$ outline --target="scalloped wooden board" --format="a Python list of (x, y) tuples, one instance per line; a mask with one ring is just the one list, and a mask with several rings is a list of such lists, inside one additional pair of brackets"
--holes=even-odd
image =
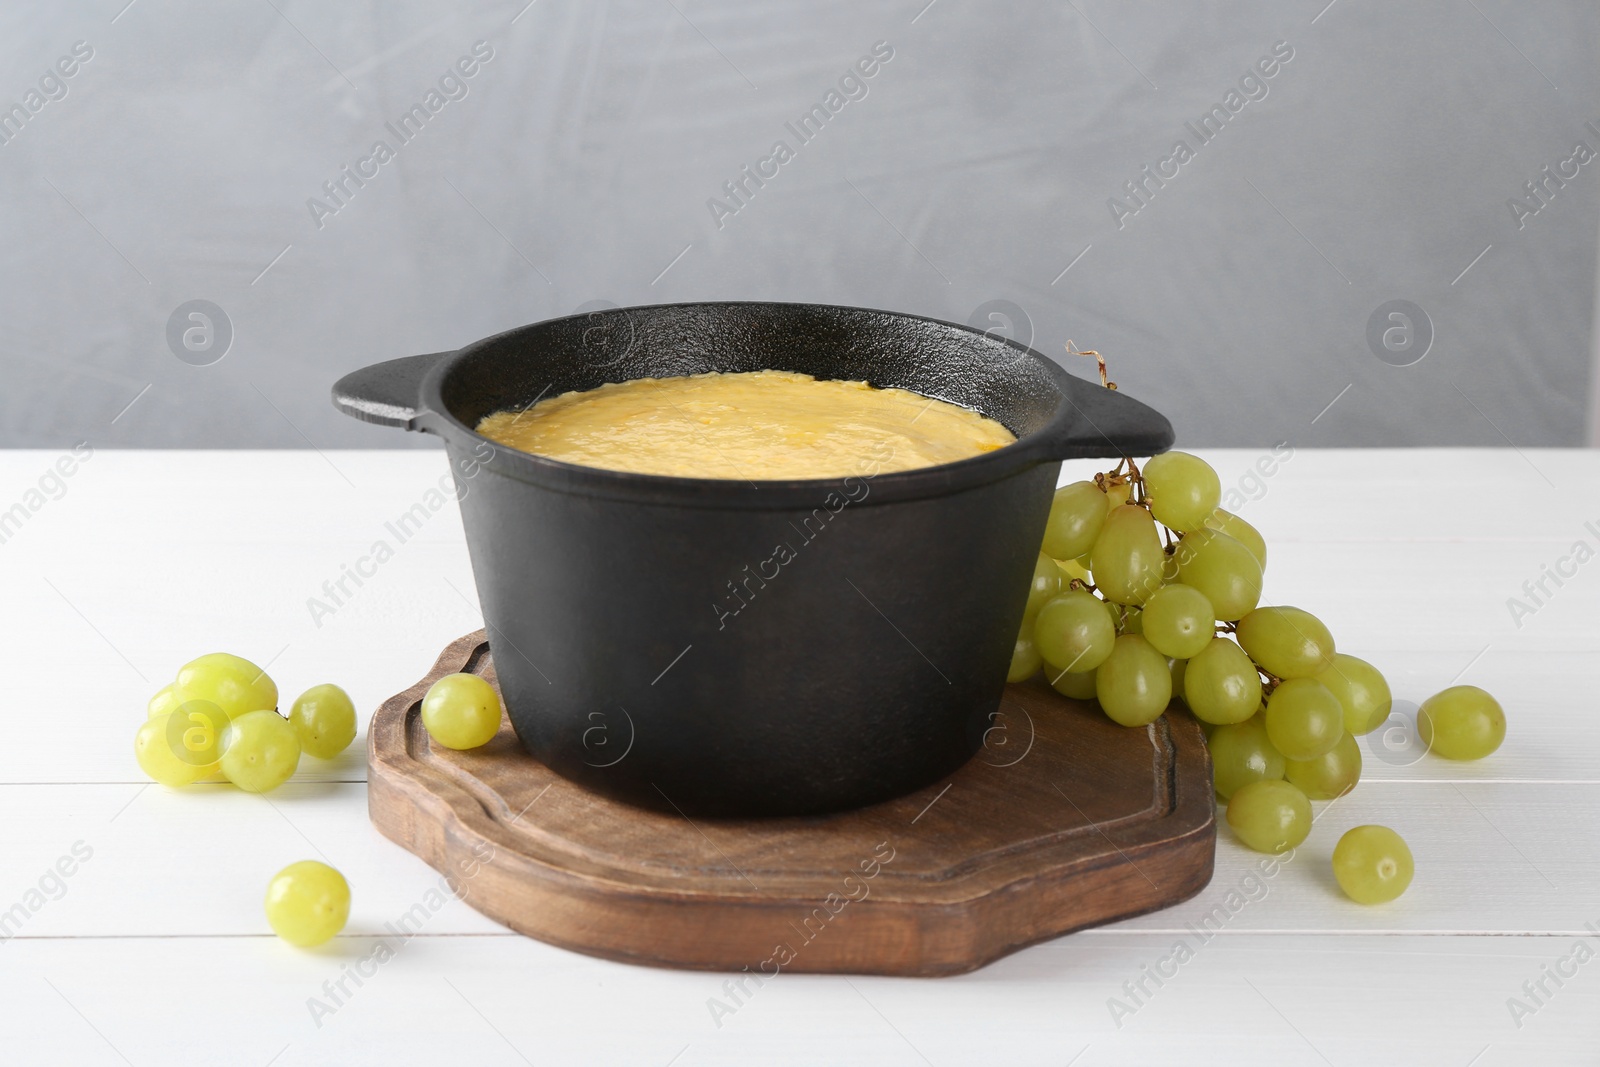
[(555, 774), (521, 748), (507, 719), (489, 746), (463, 753), (432, 745), (420, 721), (420, 700), (434, 679), (466, 670), (496, 680), (483, 630), (448, 645), (426, 678), (382, 704), (369, 725), (369, 811), (378, 830), (450, 877), (466, 903), (512, 929), (561, 947), (616, 960), (681, 968), (929, 976), (968, 972), (1026, 945), (1179, 903), (1211, 880), (1216, 830), (1210, 761), (1199, 726), (1179, 708), (1141, 730), (1118, 727), (1092, 706), (1059, 696), (1040, 681), (1009, 686), (982, 750), (948, 779), (911, 795), (859, 810), (819, 817), (748, 820), (698, 820), (638, 808), (602, 797)]

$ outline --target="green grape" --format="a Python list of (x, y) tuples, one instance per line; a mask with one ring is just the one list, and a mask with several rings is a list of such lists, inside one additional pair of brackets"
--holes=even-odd
[(248, 792), (265, 793), (287, 781), (296, 770), (301, 752), (301, 745), (295, 729), (274, 710), (257, 710), (236, 717), (229, 727), (221, 762), (222, 773), (236, 786)]
[(1364, 904), (1384, 903), (1396, 899), (1406, 891), (1414, 876), (1414, 859), (1405, 841), (1392, 829), (1378, 825), (1361, 825), (1346, 831), (1335, 847), (1332, 857), (1333, 871), (1340, 887), (1352, 900)]
[(278, 937), (300, 947), (313, 947), (327, 942), (343, 929), (349, 917), (351, 895), (348, 883), (341, 873), (332, 867), (318, 861), (306, 860), (288, 865), (276, 874), (269, 883), (264, 904), (267, 920)]
[(252, 711), (276, 709), (277, 703), (277, 686), (266, 673), (248, 660), (226, 653), (211, 653), (197, 658), (179, 669), (175, 683), (181, 701), (200, 699), (209, 701), (219, 706), (231, 719)]
[(1072, 559), (1089, 552), (1100, 532), (1109, 509), (1109, 497), (1094, 482), (1079, 481), (1056, 490), (1045, 529), (1043, 549), (1046, 554), (1058, 560)]
[(1146, 509), (1135, 505), (1122, 505), (1111, 511), (1091, 554), (1091, 569), (1098, 589), (1108, 600), (1121, 604), (1142, 604), (1161, 584), (1161, 570), (1164, 553), (1154, 520)]
[(1031, 628), (1025, 625), (1024, 630), (1016, 639), (1007, 675), (1007, 683), (1018, 683), (1026, 680), (1038, 673), (1042, 665), (1042, 659), (1032, 638)]
[(1185, 584), (1171, 584), (1157, 589), (1146, 602), (1142, 610), (1141, 632), (1163, 655), (1184, 660), (1194, 657), (1209, 645), (1215, 634), (1215, 615), (1210, 601), (1198, 590)]
[(1125, 635), (1116, 638), (1112, 653), (1095, 671), (1096, 697), (1102, 708), (1111, 719), (1124, 726), (1143, 726), (1157, 718), (1166, 710), (1171, 698), (1171, 677), (1166, 659), (1141, 635)]
[(1187, 703), (1184, 695), (1185, 677), (1187, 661), (1183, 659), (1171, 659), (1169, 663), (1169, 669), (1173, 699)]
[(1092, 669), (1084, 672), (1067, 672), (1045, 665), (1045, 675), (1052, 687), (1064, 696), (1079, 700), (1093, 700), (1096, 696), (1096, 679), (1097, 671)]
[(1493, 753), (1505, 739), (1506, 723), (1502, 707), (1489, 693), (1475, 686), (1462, 685), (1448, 688), (1425, 700), (1419, 710), (1417, 722), (1419, 737), (1432, 751), (1450, 760), (1477, 760)]
[(493, 739), (498, 732), (502, 716), (500, 699), (493, 687), (483, 678), (473, 674), (457, 673), (444, 676), (432, 685), (422, 701), (421, 715), (424, 726), (432, 739), (446, 748), (464, 750), (480, 747)]
[(153, 719), (171, 713), (176, 710), (181, 702), (179, 698), (175, 683), (169, 683), (157, 691), (149, 700), (147, 706), (147, 717)]
[(202, 775), (213, 773), (218, 769), (225, 737), (230, 721), (221, 708), (207, 700), (186, 700), (166, 718), (168, 733), (168, 745), (177, 757), (200, 768)]
[(1209, 734), (1208, 743), (1213, 764), (1215, 792), (1226, 800), (1242, 786), (1255, 781), (1283, 779), (1287, 761), (1272, 745), (1261, 716), (1257, 716), (1240, 723), (1216, 726)]
[(1145, 463), (1143, 474), (1147, 498), (1155, 518), (1169, 528), (1180, 533), (1198, 529), (1205, 525), (1206, 519), (1217, 507), (1221, 494), (1220, 480), (1212, 467), (1200, 458), (1187, 453), (1174, 451), (1155, 456)]
[(1352, 734), (1366, 734), (1376, 729), (1387, 720), (1392, 708), (1392, 699), (1390, 689), (1383, 675), (1372, 664), (1353, 656), (1340, 653), (1334, 655), (1331, 667), (1314, 676), (1335, 694), (1343, 708), (1346, 731)]
[(1312, 678), (1299, 678), (1283, 681), (1267, 700), (1264, 722), (1273, 745), (1289, 760), (1311, 761), (1333, 749), (1344, 734), (1342, 705), (1326, 686)]
[(1239, 620), (1236, 635), (1239, 643), (1255, 662), (1269, 673), (1280, 678), (1312, 678), (1331, 667), (1336, 651), (1334, 641), (1326, 627), (1314, 616), (1298, 608), (1283, 606), (1257, 608)]
[(1345, 733), (1330, 751), (1309, 761), (1286, 760), (1285, 778), (1303, 791), (1311, 800), (1330, 800), (1350, 792), (1359, 781), (1362, 767), (1360, 748), (1353, 734)]
[(1253, 526), (1241, 518), (1218, 507), (1206, 520), (1206, 526), (1231, 537), (1243, 544), (1255, 557), (1264, 572), (1267, 560), (1267, 548), (1264, 538)]
[(136, 734), (135, 755), (141, 769), (145, 774), (158, 783), (175, 788), (193, 783), (205, 773), (206, 767), (188, 761), (181, 757), (169, 740), (169, 720), (172, 713), (166, 715), (150, 718), (141, 724)]
[(1127, 504), (1131, 496), (1132, 486), (1131, 482), (1122, 482), (1115, 485), (1109, 486), (1106, 491), (1108, 498), (1108, 510)]
[(1025, 622), (1033, 620), (1044, 603), (1061, 592), (1064, 584), (1060, 569), (1052, 558), (1040, 552), (1036, 560), (1036, 564), (1030, 583), (1029, 592), (1024, 615)]
[(1198, 719), (1217, 725), (1237, 724), (1249, 719), (1260, 709), (1263, 689), (1258, 671), (1247, 655), (1233, 641), (1214, 636), (1201, 651), (1189, 660), (1184, 677), (1184, 695), (1186, 704)]
[(299, 695), (292, 706), (289, 719), (299, 738), (303, 751), (319, 759), (332, 759), (349, 746), (356, 733), (356, 715), (353, 703), (347, 693), (336, 684), (320, 684)]
[(1209, 529), (1201, 529), (1184, 535), (1175, 553), (1180, 580), (1202, 592), (1214, 607), (1216, 618), (1230, 621), (1239, 619), (1254, 610), (1259, 600), (1262, 587), (1262, 573), (1259, 563), (1244, 545), (1225, 534)]
[(1053, 667), (1080, 672), (1094, 669), (1111, 654), (1116, 633), (1105, 603), (1092, 594), (1082, 590), (1073, 590), (1050, 599), (1039, 611), (1033, 625), (1033, 641), (1043, 659)]
[(1226, 817), (1228, 824), (1246, 847), (1265, 853), (1282, 853), (1296, 847), (1304, 841), (1312, 825), (1311, 807), (1307, 797), (1295, 786), (1285, 781), (1274, 779), (1266, 779), (1242, 785), (1234, 791), (1228, 802)]

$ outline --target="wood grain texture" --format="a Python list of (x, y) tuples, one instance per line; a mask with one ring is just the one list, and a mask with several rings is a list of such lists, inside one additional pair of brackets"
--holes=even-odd
[(523, 751), (506, 719), (497, 738), (482, 749), (461, 753), (431, 745), (417, 709), (429, 685), (443, 674), (466, 670), (495, 681), (492, 659), (481, 630), (449, 645), (426, 678), (382, 705), (369, 726), (369, 812), (379, 830), (452, 878), (465, 902), (511, 928), (553, 944), (612, 959), (678, 967), (731, 970), (936, 975), (967, 972), (1025, 945), (1177, 903), (1201, 891), (1212, 875), (1216, 832), (1208, 756), (1197, 725), (1177, 712), (1141, 730), (1127, 730), (1038, 683), (1009, 687), (982, 750), (950, 779), (909, 796), (853, 812), (820, 817), (755, 820), (711, 820), (647, 811), (599, 796), (558, 776)]

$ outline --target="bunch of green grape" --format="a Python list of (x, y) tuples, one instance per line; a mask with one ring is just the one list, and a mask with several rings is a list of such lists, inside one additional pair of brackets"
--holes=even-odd
[(246, 792), (268, 792), (289, 779), (297, 769), (302, 751), (320, 759), (333, 759), (350, 744), (356, 733), (355, 709), (349, 696), (337, 685), (325, 684), (312, 687), (295, 700), (286, 718), (277, 711), (278, 688), (266, 672), (247, 659), (226, 653), (208, 653), (182, 666), (173, 682), (163, 687), (149, 700), (147, 720), (137, 729), (135, 755), (145, 774), (159, 783), (177, 788), (219, 775)]
[[(1095, 700), (1110, 719), (1127, 727), (1145, 726), (1178, 700), (1201, 722), (1210, 749), (1219, 801), (1227, 803), (1226, 820), (1243, 844), (1263, 852), (1282, 853), (1301, 845), (1312, 828), (1311, 800), (1332, 800), (1353, 790), (1361, 775), (1361, 753), (1354, 737), (1375, 730), (1389, 718), (1393, 698), (1382, 672), (1362, 659), (1338, 652), (1327, 626), (1297, 606), (1261, 606), (1267, 551), (1262, 535), (1244, 519), (1220, 508), (1221, 488), (1217, 473), (1197, 456), (1171, 451), (1139, 464), (1126, 458), (1113, 469), (1055, 492), (1007, 679), (1022, 682), (1042, 672), (1052, 688), (1071, 698)], [(1497, 749), (1505, 733), (1504, 713), (1488, 692), (1459, 685), (1432, 697), (1419, 709), (1418, 732), (1431, 751), (1451, 759), (1478, 759)], [(1394, 899), (1411, 879), (1412, 858), (1400, 836), (1382, 827), (1357, 827), (1348, 833), (1333, 857), (1338, 880), (1352, 898), (1365, 903)]]

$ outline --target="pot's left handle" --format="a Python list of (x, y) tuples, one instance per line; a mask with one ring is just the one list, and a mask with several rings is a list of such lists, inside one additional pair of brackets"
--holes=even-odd
[(398, 358), (374, 364), (342, 376), (332, 388), (333, 405), (343, 413), (366, 422), (412, 430), (425, 428), (417, 424), (418, 417), (426, 411), (421, 399), (421, 386), (428, 373), (444, 359), (455, 354), (451, 351)]

